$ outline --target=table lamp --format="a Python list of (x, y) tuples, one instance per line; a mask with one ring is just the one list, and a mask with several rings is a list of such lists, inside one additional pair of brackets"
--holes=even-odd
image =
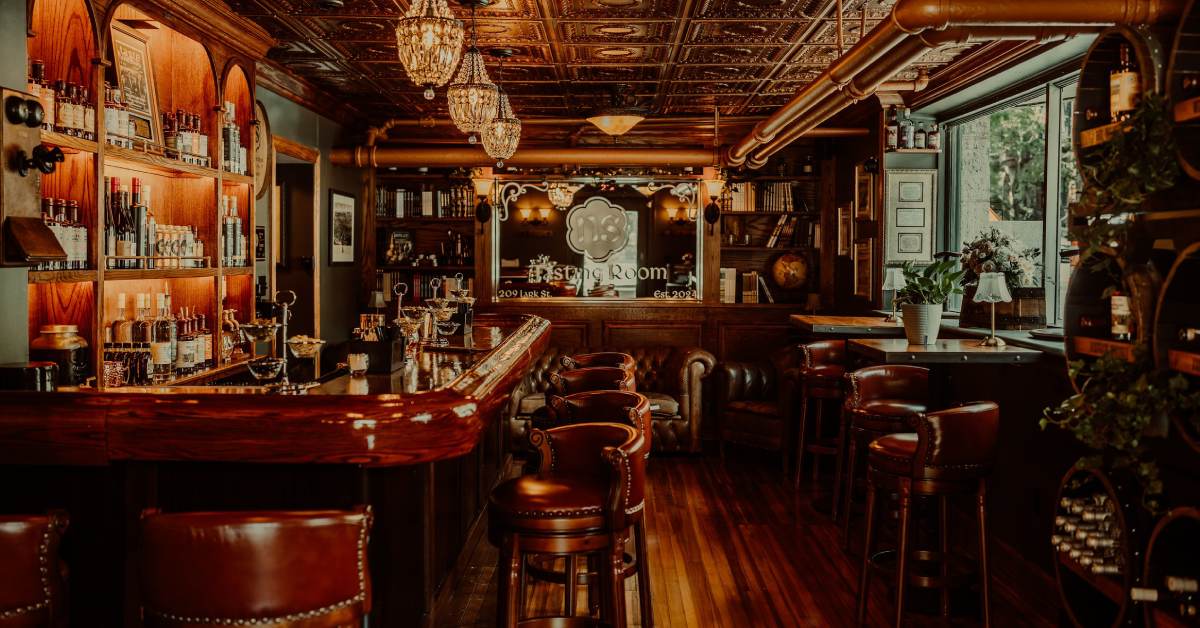
[(885, 318), (885, 322), (897, 322), (896, 309), (896, 292), (905, 287), (906, 283), (902, 268), (898, 267), (887, 267), (885, 271), (884, 279), (881, 288), (883, 290), (892, 290), (892, 311), (890, 315)]
[(1000, 302), (1010, 302), (1012, 298), (1008, 290), (1004, 274), (997, 272), (985, 272), (980, 274), (975, 294), (973, 300), (974, 302), (991, 304), (991, 332), (989, 337), (980, 342), (978, 346), (997, 347), (1004, 347), (1006, 343), (995, 335), (995, 303)]

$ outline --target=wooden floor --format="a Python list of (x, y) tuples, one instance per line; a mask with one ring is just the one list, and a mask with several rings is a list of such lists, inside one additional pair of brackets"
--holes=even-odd
[[(822, 491), (806, 483), (806, 488), (795, 492), (781, 480), (778, 462), (769, 455), (732, 451), (725, 463), (715, 456), (697, 458), (660, 456), (650, 460), (648, 490), (648, 542), (655, 623), (663, 627), (853, 626), (859, 560), (841, 551), (839, 527), (813, 505), (822, 503)], [(993, 543), (993, 626), (1057, 626), (1058, 602), (1052, 580)], [(481, 627), (494, 625), (496, 594), (494, 574), (497, 551), (484, 540), (476, 547), (467, 573), (460, 579), (447, 612), (438, 618), (437, 626)], [(524, 617), (553, 614), (562, 607), (562, 587), (539, 583), (531, 589)], [(870, 599), (868, 620), (871, 626), (890, 625), (893, 615), (890, 589), (877, 579)], [(971, 607), (978, 596), (963, 595), (954, 625), (979, 624)], [(631, 624), (639, 625), (634, 579), (626, 582)], [(934, 617), (910, 614), (909, 624), (916, 626), (944, 624)], [(973, 525), (954, 529), (953, 535), (972, 539)]]

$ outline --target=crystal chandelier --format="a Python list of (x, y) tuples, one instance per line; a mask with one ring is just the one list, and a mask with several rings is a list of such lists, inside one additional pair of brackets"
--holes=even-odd
[[(496, 167), (503, 167), (503, 160), (510, 158), (515, 152), (519, 142), (521, 133), (521, 122), (513, 112), (507, 95), (501, 85), (496, 85), (499, 92), (495, 117), (480, 129), (483, 147), (488, 156), (497, 160)], [(505, 49), (492, 50), (493, 55), (501, 59), (498, 74), (498, 80), (502, 79), (503, 59), (511, 55), (513, 51)]]
[(476, 143), (476, 133), (497, 114), (498, 89), (488, 76), (482, 55), (476, 46), (475, 9), (485, 0), (468, 0), (471, 7), (472, 41), (463, 59), (456, 78), (448, 87), (447, 94), (450, 116), (458, 129), (469, 135), (468, 140), (470, 144)]
[(452, 76), (461, 56), (464, 36), (463, 25), (448, 8), (445, 0), (413, 0), (404, 17), (399, 20), (396, 29), (398, 56), (411, 80), (415, 83), (425, 87), (424, 96), (428, 101), (434, 98), (434, 87), (444, 85)]
[(570, 207), (574, 201), (574, 197), (576, 190), (564, 182), (556, 182), (548, 183), (547, 190), (547, 195), (552, 205), (559, 210), (564, 210)]

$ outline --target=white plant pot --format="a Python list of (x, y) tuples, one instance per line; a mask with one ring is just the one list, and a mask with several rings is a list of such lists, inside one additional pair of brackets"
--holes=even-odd
[(901, 308), (906, 337), (910, 344), (921, 345), (930, 345), (936, 343), (938, 337), (943, 310), (943, 304), (902, 304)]

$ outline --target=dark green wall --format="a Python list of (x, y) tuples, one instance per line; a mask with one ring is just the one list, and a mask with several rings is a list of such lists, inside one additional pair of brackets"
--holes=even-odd
[[(0, 269), (0, 326), (0, 363), (26, 361), (28, 352), (27, 311), (27, 271), (21, 267)], [(25, 28), (26, 20), (26, 3), (22, 0), (0, 0), (0, 60), (0, 85), (12, 88), (24, 89), (27, 63)]]
[[(341, 125), (260, 86), (257, 91), (258, 99), (265, 105), (273, 134), (316, 148), (320, 151), (320, 186), (321, 220), (320, 224), (321, 326), (318, 335), (333, 344), (348, 340), (353, 327), (357, 326), (359, 273), (359, 266), (328, 266), (329, 190), (333, 189), (353, 195), (358, 199), (358, 224), (363, 220), (364, 201), (361, 197), (360, 169), (331, 166), (329, 155), (335, 144), (343, 141)], [(269, 198), (265, 195), (257, 201), (256, 212), (259, 217), (269, 216)]]

